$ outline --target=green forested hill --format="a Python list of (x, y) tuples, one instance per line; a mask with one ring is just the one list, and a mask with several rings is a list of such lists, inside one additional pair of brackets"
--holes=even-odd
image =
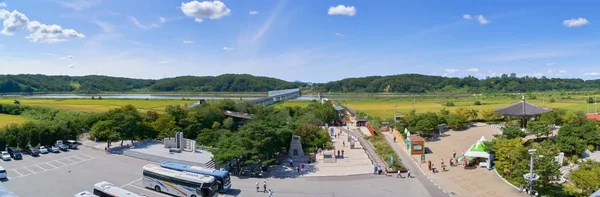
[(600, 90), (600, 80), (565, 79), (559, 78), (553, 78), (517, 77), (515, 73), (508, 75), (505, 74), (498, 77), (489, 77), (485, 79), (480, 79), (470, 76), (462, 78), (454, 77), (431, 76), (418, 74), (406, 74), (386, 76), (373, 76), (358, 78), (350, 78), (326, 83), (314, 84), (312, 91), (351, 93), (379, 93), (383, 92), (404, 93), (425, 93), (436, 92), (459, 93), (519, 92), (546, 91), (566, 91), (589, 90)]
[[(0, 75), (0, 93), (35, 92), (59, 92), (82, 93), (117, 92), (128, 92), (133, 91), (146, 92), (263, 92), (271, 90), (295, 88), (306, 86), (306, 83), (298, 82), (290, 82), (274, 78), (249, 75), (245, 74), (225, 74), (218, 76), (183, 76), (156, 80), (146, 79), (138, 79), (104, 76), (58, 76), (36, 75)], [(600, 90), (600, 80), (591, 80), (552, 78), (518, 77), (514, 74), (491, 77), (480, 79), (470, 76), (462, 78), (454, 77), (431, 76), (416, 74), (402, 74), (387, 76), (373, 76), (357, 78), (349, 78), (337, 81), (313, 84), (312, 92), (367, 93), (430, 93), (434, 92), (457, 93), (521, 92), (550, 91), (569, 91)]]
[(294, 83), (272, 78), (248, 75), (226, 74), (214, 77), (212, 76), (186, 76), (156, 80), (124, 78), (120, 77), (98, 76), (93, 75), (89, 76), (58, 76), (36, 75), (0, 75), (0, 92), (4, 93), (27, 92), (63, 92), (86, 93), (113, 92), (146, 91), (166, 92), (175, 91), (200, 91), (223, 92), (253, 92), (292, 88), (297, 88), (302, 83)]

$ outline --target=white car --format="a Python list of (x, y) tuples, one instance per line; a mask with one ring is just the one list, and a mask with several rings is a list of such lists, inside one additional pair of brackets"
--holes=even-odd
[(39, 147), (40, 153), (44, 154), (48, 153), (48, 149), (46, 147), (42, 146)]
[(0, 179), (6, 179), (8, 178), (6, 170), (1, 166), (0, 167)]
[(7, 161), (11, 160), (11, 157), (9, 153), (5, 151), (1, 151), (0, 154), (2, 160)]
[(48, 153), (49, 152), (56, 153), (60, 152), (59, 148), (55, 146), (47, 146)]

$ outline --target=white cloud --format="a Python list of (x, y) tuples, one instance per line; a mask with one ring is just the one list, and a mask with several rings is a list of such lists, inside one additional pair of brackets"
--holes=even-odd
[(25, 37), (33, 42), (50, 43), (65, 41), (65, 38), (85, 38), (84, 35), (72, 29), (64, 29), (60, 26), (54, 24), (52, 25), (41, 24), (40, 22), (36, 21), (31, 21), (23, 14), (15, 10), (8, 15), (6, 10), (0, 10), (0, 19), (5, 19), (3, 22), (3, 27), (0, 33), (6, 35), (13, 35), (15, 31), (19, 28), (26, 27), (32, 33)]
[(559, 70), (559, 73), (564, 74), (568, 72), (564, 70)]
[(169, 62), (167, 61), (160, 61), (156, 63), (160, 64), (165, 64)]
[(63, 7), (73, 9), (78, 11), (86, 9), (94, 6), (102, 2), (100, 1), (102, 0), (75, 0), (70, 2), (62, 1), (54, 1), (54, 2)]
[(584, 75), (589, 76), (599, 76), (600, 74), (600, 72), (587, 72), (589, 73), (584, 73)]
[(462, 17), (464, 18), (462, 19), (468, 19), (469, 20), (473, 18), (472, 16), (468, 14), (464, 14)]
[(69, 59), (70, 60), (74, 59), (74, 56), (70, 55), (68, 55), (66, 56), (58, 58), (61, 60), (65, 60)]
[(339, 33), (335, 33), (336, 36), (339, 36), (342, 37), (346, 35)]
[(478, 15), (477, 18), (478, 22), (483, 25), (487, 24), (489, 21), (482, 15)]
[(160, 25), (154, 23), (146, 26), (146, 25), (141, 24), (137, 19), (138, 18), (136, 18), (132, 16), (128, 16), (128, 17), (137, 27), (148, 30), (149, 29), (160, 27)]
[(470, 68), (465, 70), (468, 72), (477, 72), (480, 70), (477, 68)]
[(10, 12), (4, 9), (0, 9), (0, 19), (5, 19), (9, 16)]
[(356, 13), (356, 8), (353, 6), (351, 6), (339, 5), (335, 7), (331, 6), (328, 11), (328, 15), (341, 15), (354, 16)]
[(257, 15), (260, 13), (257, 11), (251, 10), (253, 11), (249, 11), (249, 15)]
[(200, 2), (195, 0), (186, 3), (182, 3), (180, 9), (186, 16), (195, 18), (195, 22), (202, 22), (204, 18), (214, 19), (218, 19), (225, 16), (230, 15), (231, 11), (223, 2), (219, 1), (206, 1)]
[(7, 4), (4, 2), (0, 2), (0, 7), (7, 7)]
[(553, 73), (553, 70), (548, 70), (547, 73)]
[(457, 69), (445, 69), (446, 74), (447, 73), (451, 73), (450, 74), (460, 71)]
[(196, 42), (194, 41), (188, 40), (184, 40), (183, 43), (184, 44), (192, 44)]
[(67, 66), (70, 68), (74, 68), (75, 66), (71, 64)]
[(1, 29), (0, 33), (1, 33), (5, 35), (13, 35), (15, 31), (19, 28), (26, 26), (29, 21), (29, 19), (23, 14), (15, 10), (14, 10), (9, 14), (7, 16), (6, 12), (3, 12), (2, 17), (4, 19), (2, 31)]
[(54, 43), (58, 42), (65, 41), (65, 38), (85, 38), (85, 35), (79, 33), (72, 29), (64, 29), (60, 26), (56, 25), (50, 25), (42, 24), (37, 21), (32, 21), (27, 24), (27, 29), (33, 33), (26, 37), (28, 39), (33, 42), (48, 43)]
[(74, 56), (70, 55), (67, 55), (67, 59), (74, 59)]
[(567, 27), (578, 27), (583, 26), (589, 24), (588, 20), (585, 18), (581, 18), (581, 17), (576, 19), (574, 18), (566, 20), (563, 21), (563, 25)]
[(164, 23), (167, 22), (167, 19), (163, 17), (159, 17), (159, 19), (160, 23)]
[(556, 64), (553, 62), (549, 62), (544, 65), (548, 66), (552, 66)]
[(230, 51), (234, 49), (235, 48), (224, 47), (223, 50)]

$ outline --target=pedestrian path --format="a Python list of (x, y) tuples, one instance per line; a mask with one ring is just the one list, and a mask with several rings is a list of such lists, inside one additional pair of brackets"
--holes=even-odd
[(341, 127), (342, 131), (347, 133), (356, 138), (364, 148), (366, 153), (369, 157), (374, 163), (374, 164), (379, 166), (385, 169), (387, 169), (387, 165), (376, 153), (372, 144), (367, 140), (362, 137), (356, 130), (352, 129), (349, 130), (346, 128)]

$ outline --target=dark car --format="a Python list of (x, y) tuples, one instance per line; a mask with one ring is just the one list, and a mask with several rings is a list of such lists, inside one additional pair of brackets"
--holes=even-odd
[(39, 156), (41, 152), (38, 148), (32, 147), (26, 150), (29, 155), (34, 156)]
[(22, 154), (19, 148), (13, 147), (9, 147), (8, 150), (9, 153), (12, 158), (16, 160), (18, 159), (22, 159)]
[(60, 150), (64, 151), (68, 151), (68, 150), (70, 147), (68, 145), (64, 144), (58, 144), (56, 145)]

